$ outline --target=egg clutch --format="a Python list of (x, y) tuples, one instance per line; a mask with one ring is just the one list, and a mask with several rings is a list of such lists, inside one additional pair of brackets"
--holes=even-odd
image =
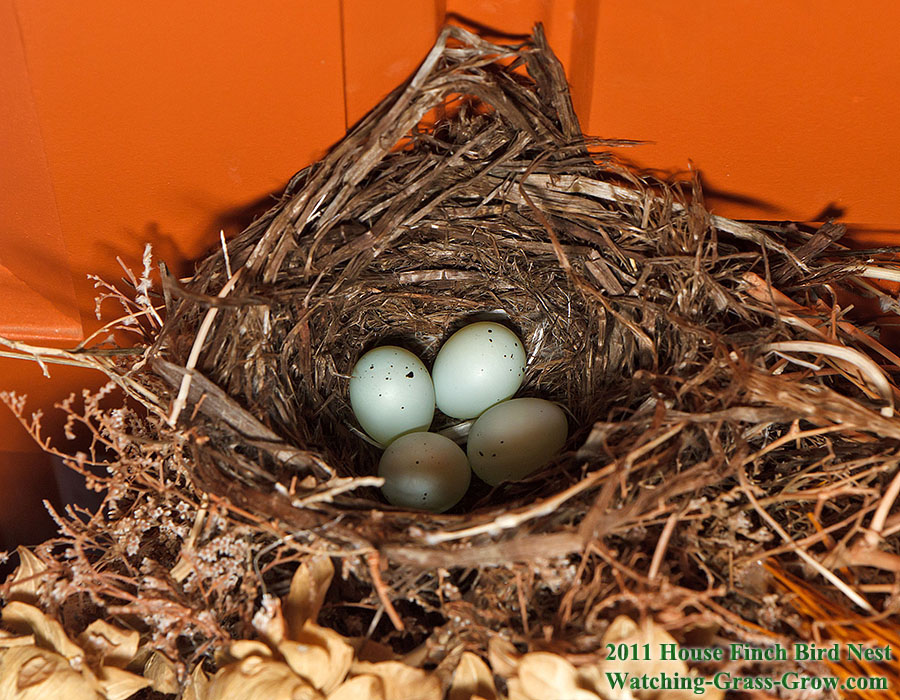
[[(484, 321), (470, 324), (455, 332), (438, 351), (431, 374), (416, 355), (398, 346), (379, 346), (364, 354), (353, 368), (349, 385), (351, 407), (364, 432), (386, 448), (379, 463), (378, 475), (385, 479), (382, 491), (390, 504), (442, 513), (460, 501), (469, 487), (472, 472), (489, 485), (520, 480), (545, 464), (564, 446), (569, 431), (565, 413), (557, 404), (538, 398), (512, 398), (523, 381), (526, 362), (525, 348), (515, 333), (502, 324)], [(471, 426), (465, 453), (452, 439), (429, 431), (436, 407), (450, 417), (462, 420), (476, 419)]]

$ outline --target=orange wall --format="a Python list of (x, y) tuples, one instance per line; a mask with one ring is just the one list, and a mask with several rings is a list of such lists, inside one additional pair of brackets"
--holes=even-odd
[[(503, 32), (525, 34), (539, 20), (566, 67), (584, 130), (599, 136), (646, 139), (653, 142), (623, 153), (640, 166), (683, 172), (691, 164), (702, 172), (710, 205), (718, 213), (737, 217), (815, 219), (828, 208), (865, 231), (866, 242), (885, 240), (886, 232), (900, 233), (900, 203), (891, 167), (900, 160), (900, 92), (896, 91), (900, 65), (900, 4), (892, 2), (707, 0), (676, 4), (665, 0), (297, 0), (123, 3), (119, 0), (0, 0), (0, 159), (0, 335), (69, 344), (96, 328), (89, 271), (115, 281), (120, 275), (116, 255), (134, 267), (146, 241), (174, 267), (215, 245), (219, 229), (233, 236), (294, 171), (318, 158), (360, 117), (413, 70), (430, 47), (445, 17), (464, 17)], [(51, 383), (15, 361), (0, 360), (0, 386), (28, 390), (44, 407), (88, 381), (78, 373), (57, 371)], [(51, 489), (48, 467), (21, 467), (22, 459), (0, 455), (0, 491), (9, 487), (12, 470)], [(0, 433), (9, 454), (31, 450), (26, 434), (0, 408)], [(0, 535), (4, 529), (4, 506), (0, 499)]]
[[(713, 198), (713, 206), (728, 216), (802, 220), (817, 219), (825, 207), (836, 207), (850, 223), (900, 226), (899, 189), (886, 164), (900, 156), (900, 132), (895, 126), (900, 113), (900, 4), (893, 2), (824, 2), (820, 0), (695, 2), (687, 13), (683, 4), (647, 1), (601, 2), (598, 24), (604, 30), (595, 45), (594, 63), (603, 75), (604, 89), (593, 92), (589, 110), (591, 128), (604, 134), (656, 141), (654, 146), (635, 151), (640, 163), (669, 170), (682, 169), (692, 160), (712, 189), (753, 199), (747, 205)], [(641, 40), (635, 41), (638, 26)]]

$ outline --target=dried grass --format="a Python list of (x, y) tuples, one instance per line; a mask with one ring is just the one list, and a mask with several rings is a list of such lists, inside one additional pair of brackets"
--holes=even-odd
[[(132, 352), (80, 348), (66, 353), (8, 343), (16, 354), (98, 367), (129, 398), (125, 407), (105, 408), (98, 396), (64, 406), (94, 440), (94, 451), (69, 460), (106, 498), (101, 512), (58, 515), (61, 536), (35, 550), (47, 569), (38, 595), (45, 608), (74, 629), (108, 615), (135, 627), (186, 671), (224, 643), (250, 635), (263, 592), (284, 593), (296, 560), (315, 552), (341, 561), (320, 619), (345, 635), (374, 637), (402, 652), (420, 648), (415, 664), (438, 663), (455, 649), (484, 653), (498, 632), (533, 651), (549, 650), (570, 658), (594, 654), (610, 620), (621, 612), (653, 617), (683, 640), (704, 630), (710, 640), (770, 641), (803, 633), (780, 618), (774, 579), (758, 562), (767, 561), (864, 615), (894, 616), (897, 590), (897, 496), (900, 424), (893, 413), (900, 360), (839, 306), (837, 293), (882, 294), (867, 280), (900, 277), (892, 251), (856, 253), (839, 244), (843, 227), (758, 226), (717, 217), (705, 210), (699, 188), (661, 183), (623, 168), (580, 132), (561, 69), (538, 28), (532, 42), (502, 47), (450, 27), (409, 82), (394, 91), (321, 161), (296, 175), (273, 210), (198, 264), (192, 278), (178, 281), (163, 272), (161, 308), (148, 295), (149, 262), (124, 296), (126, 328), (139, 333)], [(465, 322), (501, 316), (519, 331), (530, 353), (523, 393), (564, 403), (574, 426), (564, 455), (524, 482), (491, 489), (481, 484), (448, 515), (405, 512), (384, 504), (372, 476), (379, 454), (356, 431), (347, 396), (347, 374), (361, 352), (391, 341), (417, 351), (428, 365), (443, 339)], [(25, 418), (20, 399), (6, 399), (38, 437), (40, 425)]]

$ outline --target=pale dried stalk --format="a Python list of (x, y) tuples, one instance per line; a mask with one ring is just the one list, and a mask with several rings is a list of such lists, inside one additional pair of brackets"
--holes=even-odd
[(224, 230), (220, 229), (220, 244), (222, 249), (224, 262), (227, 276), (230, 278), (233, 276), (228, 248), (225, 238), (224, 234)]
[(459, 530), (439, 532), (426, 535), (423, 540), (429, 545), (433, 545), (483, 534), (495, 536), (504, 530), (518, 527), (527, 521), (553, 513), (566, 501), (589, 489), (614, 472), (619, 467), (618, 463), (607, 466), (593, 473), (581, 481), (552, 497), (538, 502), (522, 511), (500, 515), (489, 522)]
[(865, 535), (865, 541), (868, 546), (873, 548), (877, 546), (885, 526), (890, 511), (900, 492), (900, 470), (898, 470), (884, 494), (873, 516), (869, 527)]
[(181, 582), (186, 578), (191, 571), (192, 565), (184, 555), (185, 550), (193, 548), (202, 530), (205, 523), (209, 505), (209, 498), (207, 494), (203, 494), (200, 508), (195, 515), (195, 519), (188, 537), (184, 543), (177, 562), (170, 571), (170, 574), (174, 580)]
[[(292, 498), (291, 505), (296, 508), (305, 508), (317, 503), (331, 503), (335, 496), (360, 488), (367, 487), (380, 488), (384, 483), (384, 479), (380, 477), (350, 477), (332, 479), (327, 489), (299, 498)], [(275, 490), (286, 496), (291, 496), (287, 488), (277, 481), (274, 485)]]
[(880, 409), (882, 415), (889, 418), (894, 415), (894, 406), (893, 391), (890, 384), (883, 371), (868, 357), (859, 351), (849, 347), (815, 341), (783, 341), (764, 345), (759, 349), (763, 351), (808, 352), (835, 357), (852, 363), (873, 386), (888, 404)]
[[(815, 310), (804, 307), (794, 301), (778, 290), (770, 286), (761, 278), (753, 272), (746, 272), (742, 278), (748, 285), (747, 290), (752, 297), (763, 304), (758, 310), (771, 317), (780, 319), (784, 323), (803, 329), (815, 336), (830, 342), (833, 338), (824, 330), (800, 316), (811, 316)], [(900, 357), (873, 338), (860, 330), (852, 322), (837, 320), (836, 327), (851, 339), (865, 345), (894, 365), (900, 368)], [(885, 295), (866, 283), (857, 282), (875, 295)], [(776, 308), (768, 308), (773, 301)], [(836, 366), (843, 366), (842, 362), (835, 362)], [(894, 387), (895, 396), (899, 391)]]
[[(202, 346), (211, 328), (218, 311), (218, 307), (212, 305), (207, 311), (201, 324), (184, 369), (191, 370), (196, 366)], [(175, 426), (188, 397), (192, 376), (190, 372), (184, 372), (178, 394), (173, 402), (172, 409), (167, 421), (170, 426)], [(224, 298), (233, 289), (241, 274), (243, 267), (231, 276), (218, 294), (217, 298)]]
[(647, 575), (648, 580), (653, 580), (658, 576), (659, 569), (673, 532), (678, 521), (679, 513), (672, 513), (667, 519), (659, 538)]
[(87, 352), (76, 352), (57, 348), (36, 346), (2, 337), (0, 337), (0, 343), (20, 352), (0, 352), (0, 356), (37, 362), (47, 376), (46, 364), (56, 364), (81, 367), (100, 371), (112, 381), (129, 396), (139, 402), (154, 413), (161, 415), (161, 400), (155, 393), (127, 374), (122, 374), (111, 361), (111, 357), (124, 354), (133, 355), (144, 353), (143, 349), (104, 350)]
[(885, 280), (889, 281), (900, 282), (900, 270), (891, 269), (872, 266), (865, 266), (860, 273), (860, 276), (875, 279)]

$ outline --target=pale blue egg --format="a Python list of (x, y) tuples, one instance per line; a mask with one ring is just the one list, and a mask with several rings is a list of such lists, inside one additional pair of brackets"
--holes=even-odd
[(516, 334), (504, 325), (493, 322), (477, 322), (464, 327), (452, 335), (441, 348), (435, 360), (432, 373), (437, 407), (448, 416), (460, 419), (474, 418), (493, 405), (514, 395), (523, 381), (526, 359), (524, 346)]
[(353, 368), (349, 385), (349, 392), (352, 409), (363, 430), (375, 440), (383, 445), (387, 445), (400, 435), (411, 432), (428, 430), (432, 422), (435, 406), (435, 396), (431, 377), (421, 360), (409, 351), (397, 346), (380, 346), (364, 354)]

